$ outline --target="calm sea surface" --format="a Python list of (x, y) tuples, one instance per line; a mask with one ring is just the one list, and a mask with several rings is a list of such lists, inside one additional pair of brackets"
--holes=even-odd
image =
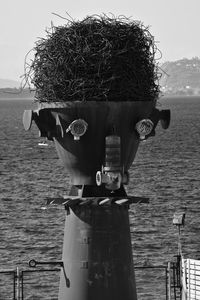
[[(200, 156), (199, 146), (200, 136), (200, 97), (184, 98), (163, 99), (159, 101), (159, 109), (171, 108), (171, 124), (169, 130), (163, 130), (159, 124), (156, 130), (156, 136), (140, 144), (136, 159), (130, 170), (131, 177), (127, 192), (132, 195), (150, 197), (150, 204), (131, 205), (130, 218), (134, 262), (136, 266), (149, 265), (162, 265), (169, 261), (173, 260), (177, 252), (177, 229), (172, 223), (174, 213), (180, 210), (186, 210), (186, 223), (182, 233), (182, 247), (184, 255), (191, 258), (200, 258)], [(30, 132), (25, 132), (22, 123), (22, 116), (24, 109), (29, 109), (33, 107), (33, 103), (29, 100), (0, 100), (0, 269), (14, 268), (18, 266), (24, 269), (28, 268), (28, 261), (33, 258), (37, 260), (57, 260), (61, 259), (65, 213), (62, 206), (56, 206), (45, 208), (45, 198), (50, 197), (54, 198), (68, 194), (69, 188), (69, 179), (67, 174), (58, 158), (52, 142), (48, 142), (49, 147), (42, 147), (37, 144), (42, 140), (38, 136), (38, 131), (34, 123)], [(47, 295), (33, 293), (29, 290), (25, 299), (56, 299), (57, 290)], [(148, 295), (141, 292), (139, 299), (160, 300), (162, 296), (152, 296), (153, 291)], [(138, 285), (148, 279), (149, 275), (142, 279), (138, 273)], [(7, 299), (3, 291), (0, 291), (0, 300)], [(156, 283), (152, 290), (156, 291)], [(158, 273), (156, 280), (161, 277)]]

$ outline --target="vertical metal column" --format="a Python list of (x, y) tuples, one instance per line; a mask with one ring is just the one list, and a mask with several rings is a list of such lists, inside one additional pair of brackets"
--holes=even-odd
[(167, 292), (168, 298), (166, 299), (171, 300), (171, 265), (169, 261), (167, 266), (168, 280), (168, 294)]
[(132, 255), (128, 208), (124, 205), (120, 206), (115, 204), (107, 206), (91, 205), (86, 207), (79, 205), (70, 209), (66, 217), (65, 231), (64, 236), (63, 255), (64, 271), (62, 271), (59, 292), (59, 300), (113, 300), (137, 300), (135, 279)]
[(19, 300), (21, 299), (21, 283), (20, 281), (21, 277), (21, 273), (19, 269), (19, 267), (17, 267), (16, 272), (16, 299)]
[(63, 267), (61, 276), (59, 294), (59, 300), (137, 300), (132, 254), (128, 210), (128, 206), (122, 204), (126, 195), (123, 189), (123, 184), (128, 184), (128, 171), (134, 159), (141, 139), (145, 139), (155, 134), (155, 129), (159, 121), (164, 129), (168, 128), (170, 121), (170, 110), (159, 111), (155, 107), (156, 101), (100, 101), (75, 101), (63, 103), (41, 103), (36, 111), (25, 110), (23, 118), (24, 130), (30, 130), (33, 119), (39, 129), (41, 136), (54, 141), (58, 155), (67, 170), (73, 185), (79, 189), (84, 186), (87, 195), (82, 192), (72, 196), (84, 199), (88, 197), (92, 198), (101, 197), (110, 198), (115, 197), (122, 200), (121, 204), (98, 205), (96, 201), (87, 205), (78, 203), (72, 206), (68, 203), (69, 213), (66, 218), (63, 251)]

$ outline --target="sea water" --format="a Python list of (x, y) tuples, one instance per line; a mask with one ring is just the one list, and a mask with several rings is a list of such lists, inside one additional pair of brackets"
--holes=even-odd
[[(133, 256), (135, 266), (143, 266), (166, 265), (167, 261), (172, 261), (177, 253), (177, 229), (172, 222), (174, 213), (178, 211), (186, 211), (186, 217), (185, 227), (181, 231), (182, 250), (185, 257), (200, 259), (200, 195), (199, 191), (200, 181), (200, 156), (199, 152), (200, 130), (200, 97), (177, 97), (167, 99), (162, 97), (158, 103), (158, 109), (171, 109), (171, 123), (168, 130), (163, 130), (159, 123), (156, 129), (156, 136), (141, 143), (135, 160), (130, 170), (130, 183), (126, 188), (128, 195), (142, 196), (150, 198), (149, 204), (135, 204), (130, 207), (130, 218)], [(38, 130), (34, 123), (30, 132), (25, 132), (22, 123), (22, 116), (24, 109), (31, 109), (33, 105), (31, 100), (0, 100), (0, 241), (0, 270), (18, 267), (28, 269), (28, 260), (52, 261), (61, 259), (65, 213), (63, 206), (49, 206), (46, 210), (45, 199), (59, 197), (68, 194), (70, 187), (68, 176), (57, 156), (53, 142), (48, 141), (48, 147), (42, 147), (37, 144), (43, 140), (38, 137)], [(163, 270), (153, 274), (146, 271), (142, 273), (136, 269), (136, 279), (138, 286), (138, 300), (157, 300), (165, 299), (165, 286)], [(41, 283), (44, 278), (36, 276), (36, 280), (25, 287), (25, 299), (45, 299), (52, 300), (57, 298), (59, 275), (53, 277), (49, 275), (47, 282), (51, 282), (51, 289), (47, 292)], [(8, 293), (2, 290), (0, 292), (0, 300), (5, 300)], [(141, 287), (146, 285), (150, 290), (142, 290)]]

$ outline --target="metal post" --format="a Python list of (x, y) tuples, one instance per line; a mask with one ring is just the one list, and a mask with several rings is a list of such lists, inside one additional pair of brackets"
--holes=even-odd
[(24, 272), (22, 269), (21, 276), (21, 300), (24, 300)]
[(171, 264), (169, 261), (167, 266), (168, 278), (168, 300), (171, 300)]
[(20, 271), (19, 267), (17, 267), (16, 272), (16, 299), (19, 300), (20, 300), (21, 296), (21, 292), (20, 294), (21, 291), (20, 288)]
[(188, 285), (187, 283), (188, 289), (188, 300), (191, 300), (191, 289), (190, 286), (191, 288), (191, 283), (190, 278), (191, 280), (190, 275), (190, 259), (187, 259), (187, 265), (188, 279)]
[(16, 296), (15, 283), (15, 277), (16, 271), (14, 270), (12, 271), (13, 277), (13, 300), (16, 300)]

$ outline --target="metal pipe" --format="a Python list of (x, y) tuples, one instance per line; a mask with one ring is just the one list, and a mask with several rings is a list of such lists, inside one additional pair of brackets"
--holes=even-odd
[(18, 266), (16, 269), (16, 299), (19, 300), (20, 300), (20, 293), (21, 295), (20, 291), (21, 293), (20, 286), (20, 271)]
[(15, 283), (15, 271), (13, 271), (13, 300), (17, 299), (15, 298), (16, 296)]
[(166, 300), (168, 300), (168, 275), (167, 268), (165, 268), (165, 279), (166, 293)]
[(21, 300), (24, 300), (24, 271), (22, 271), (21, 274)]
[(169, 261), (167, 266), (168, 278), (168, 300), (171, 300), (171, 264)]

